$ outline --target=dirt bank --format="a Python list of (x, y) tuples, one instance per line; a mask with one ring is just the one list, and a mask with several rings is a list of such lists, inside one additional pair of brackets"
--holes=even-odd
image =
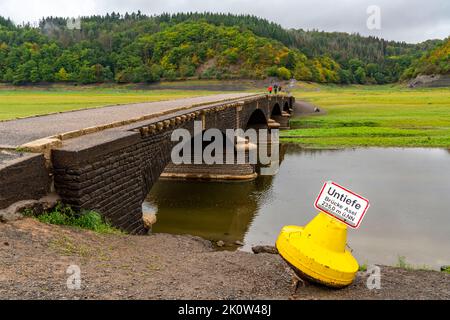
[[(8, 224), (0, 224), (0, 299), (267, 299), (392, 299), (450, 299), (450, 275), (432, 271), (409, 271), (388, 267), (382, 267), (381, 290), (370, 291), (366, 287), (366, 274), (360, 273), (354, 285), (342, 290), (332, 290), (312, 285), (300, 288), (293, 296), (291, 272), (278, 255), (215, 251), (208, 241), (189, 236), (177, 236), (161, 234), (143, 237), (135, 236), (100, 235), (87, 231), (41, 224), (31, 218)], [(81, 268), (82, 288), (78, 291), (68, 290), (66, 284), (68, 276), (66, 272), (69, 265), (77, 265)]]
[[(294, 116), (315, 115), (322, 115), (326, 114), (326, 111), (321, 108), (310, 103), (305, 101), (297, 100), (294, 106)], [(319, 110), (317, 112), (316, 108), (317, 109)]]

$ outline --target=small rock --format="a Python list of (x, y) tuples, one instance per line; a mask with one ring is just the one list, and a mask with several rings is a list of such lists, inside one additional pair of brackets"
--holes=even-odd
[(143, 219), (144, 227), (149, 230), (151, 230), (153, 225), (156, 224), (157, 220), (157, 218), (156, 214), (152, 213), (144, 213), (143, 215)]
[(244, 246), (244, 243), (241, 241), (238, 240), (234, 242), (236, 246), (237, 245), (240, 246)]
[(20, 214), (16, 213), (12, 213), (7, 210), (0, 210), (0, 222), (5, 223), (22, 219), (24, 217)]
[(271, 246), (256, 246), (252, 248), (252, 251), (256, 254), (266, 253), (271, 254), (278, 254), (278, 250), (275, 247)]
[(217, 241), (216, 244), (218, 247), (222, 247), (225, 246), (225, 242), (221, 240), (219, 241)]
[(60, 196), (58, 194), (52, 193), (40, 199), (39, 201), (42, 206), (44, 211), (48, 211), (54, 209), (58, 204), (61, 200)]
[(0, 222), (9, 222), (19, 220), (23, 218), (23, 212), (28, 210), (37, 215), (41, 214), (45, 211), (51, 210), (57, 205), (60, 200), (59, 196), (55, 194), (50, 194), (38, 200), (25, 200), (19, 201), (11, 205), (7, 208), (0, 210)]
[(38, 201), (34, 200), (23, 200), (25, 201), (20, 201), (13, 204), (7, 208), (5, 209), (0, 210), (0, 222), (4, 222), (5, 223), (14, 221), (19, 220), (23, 218), (23, 214), (22, 213), (23, 211), (28, 209), (32, 210), (38, 203)]
[(9, 243), (8, 242), (4, 242), (4, 246), (9, 246)]

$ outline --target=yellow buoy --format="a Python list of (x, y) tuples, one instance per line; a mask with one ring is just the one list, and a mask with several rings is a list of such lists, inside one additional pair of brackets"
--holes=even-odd
[(346, 248), (347, 230), (347, 226), (344, 224), (322, 212), (305, 227), (291, 226), (287, 226), (283, 228), (276, 244), (278, 250), (281, 256), (290, 264), (297, 269), (301, 275), (312, 281), (332, 287), (339, 288), (350, 285), (354, 280), (358, 271), (359, 266), (356, 260)]

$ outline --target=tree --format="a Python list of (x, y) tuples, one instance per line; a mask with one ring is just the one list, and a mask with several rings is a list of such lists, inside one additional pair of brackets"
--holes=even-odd
[(94, 68), (93, 68), (86, 65), (82, 67), (81, 67), (80, 71), (78, 75), (78, 82), (82, 84), (87, 84), (96, 83), (97, 79), (95, 66)]
[(36, 68), (38, 67), (35, 67), (31, 69), (30, 73), (29, 78), (32, 83), (36, 83), (40, 81), (41, 80), (39, 72), (40, 71)]
[(349, 70), (341, 69), (340, 68), (339, 73), (340, 83), (344, 84), (348, 84), (353, 83), (353, 79), (352, 74)]
[(153, 64), (150, 68), (150, 76), (148, 80), (150, 82), (155, 82), (160, 81), (160, 80), (163, 75), (163, 70), (161, 66), (157, 64)]
[(115, 76), (115, 81), (118, 83), (130, 83), (132, 79), (132, 70), (131, 68), (127, 68), (127, 69), (117, 72)]
[(69, 80), (69, 75), (63, 66), (55, 75), (55, 77), (57, 80), (58, 81), (64, 82)]
[(379, 68), (377, 64), (372, 63), (368, 63), (366, 67), (366, 75), (370, 77), (375, 77), (375, 74), (379, 72)]
[(309, 68), (311, 72), (311, 80), (315, 82), (323, 82), (321, 75), (318, 68), (317, 67), (315, 63), (311, 64)]
[(166, 80), (171, 81), (175, 80), (177, 76), (176, 72), (174, 70), (168, 69), (170, 70), (165, 70), (163, 76)]
[(292, 76), (290, 71), (285, 67), (281, 67), (277, 69), (277, 76), (281, 79), (287, 80), (291, 79)]
[(51, 82), (55, 81), (55, 77), (54, 68), (52, 65), (42, 62), (39, 66), (40, 76), (41, 80), (47, 82)]
[(312, 79), (312, 73), (310, 69), (304, 64), (299, 64), (301, 65), (297, 65), (294, 76), (296, 80), (311, 81)]
[(112, 71), (110, 67), (111, 66), (107, 66), (103, 68), (103, 81), (112, 81), (114, 80), (114, 76)]
[(364, 67), (364, 63), (361, 60), (357, 59), (350, 59), (348, 63), (350, 69), (353, 73), (357, 73), (356, 72), (359, 68), (363, 68)]
[(385, 84), (386, 82), (386, 80), (384, 74), (380, 72), (376, 72), (378, 73), (375, 73), (374, 78), (378, 85), (379, 84)]
[(366, 82), (366, 75), (365, 71), (363, 67), (359, 67), (356, 71), (354, 75), (356, 82), (360, 84), (365, 84)]
[(192, 63), (191, 59), (189, 57), (185, 57), (181, 59), (179, 63), (179, 73), (182, 78), (190, 77), (194, 76), (196, 68), (195, 67)]
[(39, 80), (39, 75), (36, 62), (34, 60), (30, 60), (25, 63), (20, 65), (14, 73), (13, 80), (13, 84), (18, 85), (24, 84), (28, 82), (38, 82)]
[(231, 64), (234, 64), (238, 62), (239, 55), (238, 48), (230, 48), (226, 50), (225, 50), (223, 54), (227, 62)]
[(268, 68), (267, 67), (266, 74), (270, 77), (277, 77), (278, 75), (278, 67), (276, 66), (272, 66)]
[(281, 62), (281, 64), (290, 70), (294, 70), (296, 66), (296, 56), (294, 52), (293, 51), (289, 51), (287, 55), (286, 54)]
[(14, 81), (14, 71), (13, 73), (12, 69), (8, 68), (5, 73), (3, 77), (3, 81), (11, 83)]

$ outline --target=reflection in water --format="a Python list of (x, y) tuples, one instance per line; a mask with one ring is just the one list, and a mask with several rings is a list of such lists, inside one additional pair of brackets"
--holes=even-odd
[(244, 241), (246, 245), (242, 250), (250, 250), (251, 246), (258, 244), (273, 244), (281, 228), (285, 225), (306, 225), (316, 214), (313, 203), (324, 181), (333, 180), (367, 197), (371, 202), (371, 206), (359, 230), (349, 230), (349, 243), (360, 263), (396, 264), (399, 256), (405, 256), (408, 262), (417, 265), (427, 265), (434, 268), (450, 263), (450, 204), (450, 153), (445, 149), (418, 149), (380, 148), (333, 150), (306, 150), (294, 145), (284, 145), (281, 150), (284, 160), (279, 173), (274, 177), (260, 177), (253, 182), (239, 183), (212, 183), (174, 182), (160, 181), (151, 191), (146, 205), (158, 212), (158, 222), (153, 231), (180, 234), (191, 234), (214, 240), (223, 240), (227, 242)]
[(156, 209), (158, 216), (158, 222), (154, 227), (152, 231), (177, 234), (190, 234), (213, 240), (223, 240), (227, 242), (243, 241), (250, 225), (255, 215), (259, 210), (262, 196), (270, 196), (270, 191), (272, 176), (248, 182), (196, 182), (188, 181), (184, 182), (160, 181), (153, 188), (147, 200), (146, 207)]

